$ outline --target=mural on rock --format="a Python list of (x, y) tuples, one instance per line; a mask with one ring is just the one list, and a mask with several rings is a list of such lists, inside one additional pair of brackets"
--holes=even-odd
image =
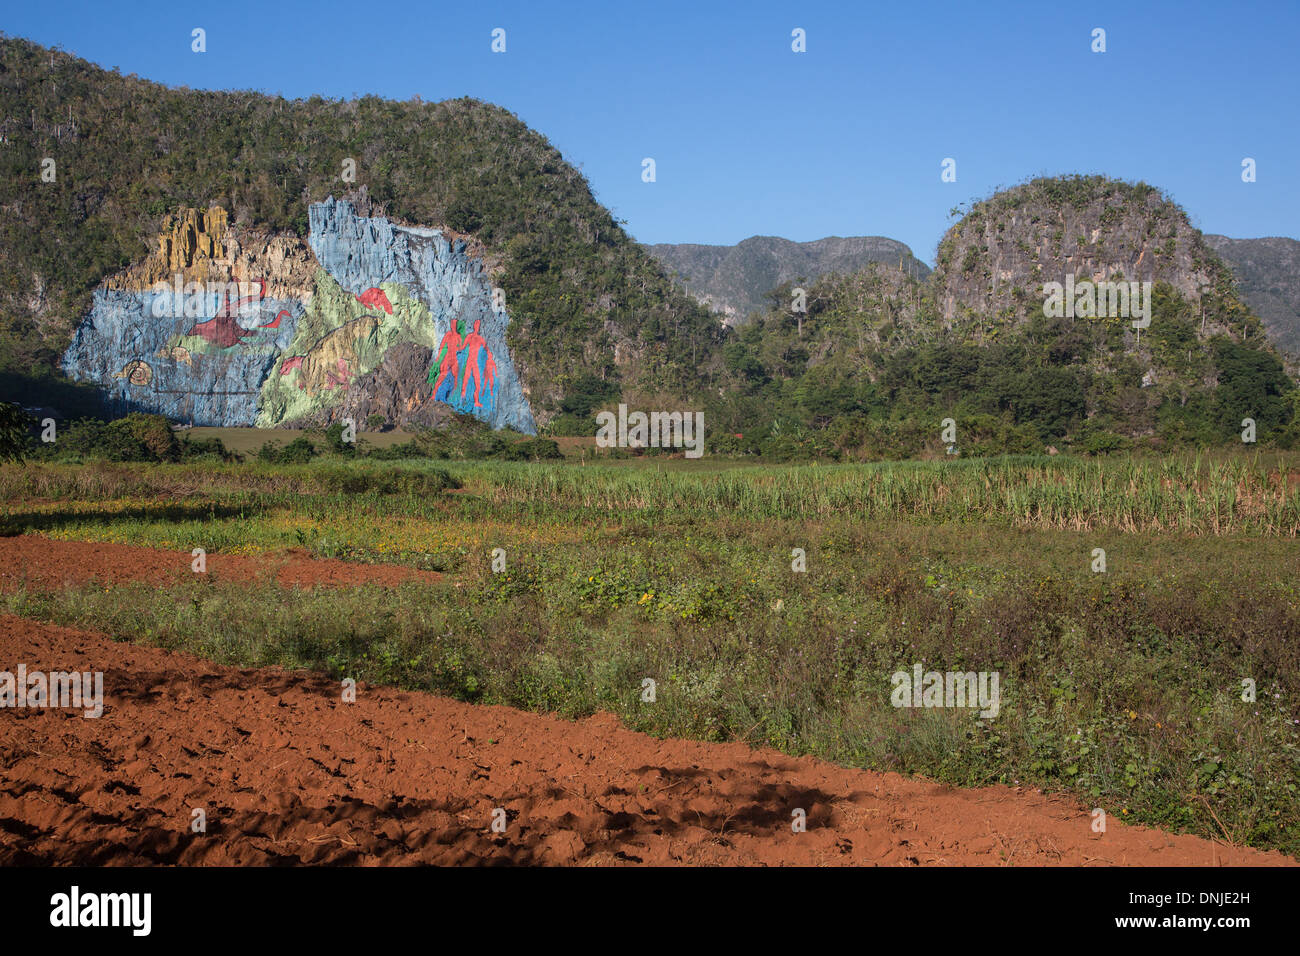
[(382, 217), (358, 217), (351, 203), (332, 199), (311, 206), (309, 241), (230, 228), (224, 209), (183, 210), (164, 225), (155, 253), (103, 283), (62, 361), (69, 377), (99, 383), (116, 411), (144, 410), (200, 425), (294, 426), (326, 424), (349, 417), (360, 423), (374, 413), (395, 425), (439, 425), (451, 408), (496, 426), (536, 434), (534, 419), (505, 342), (509, 314), (496, 305), (481, 261), (470, 253), (466, 240), (446, 237), (438, 230), (399, 226)]
[(166, 223), (155, 250), (143, 261), (106, 280), (94, 294), (91, 312), (79, 326), (62, 362), (69, 377), (100, 383), (115, 411), (155, 411), (177, 420), (208, 424), (252, 424), (256, 417), (260, 387), (280, 350), (287, 345), (304, 297), (309, 295), (309, 249), (298, 239), (250, 235), (238, 240), (229, 229), (224, 209), (185, 210)]
[[(496, 362), (480, 331), (480, 320), (475, 320), (473, 332), (465, 336), (464, 320), (458, 320), (457, 324), (447, 332), (439, 346), (438, 358), (430, 368), (428, 381), (433, 387), (433, 398), (451, 405), (459, 411), (486, 416), (491, 414), (496, 394)], [(474, 386), (472, 394), (468, 391), (471, 380)]]

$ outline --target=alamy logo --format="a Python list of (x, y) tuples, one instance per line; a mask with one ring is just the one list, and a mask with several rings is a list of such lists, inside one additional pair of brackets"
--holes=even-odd
[(151, 933), (151, 893), (81, 893), (78, 886), (73, 885), (68, 893), (56, 893), (51, 898), (50, 926), (61, 928), (92, 927), (130, 927), (136, 937), (147, 936)]
[(58, 708), (83, 709), (83, 719), (99, 718), (103, 712), (103, 672), (56, 672), (28, 671), (25, 664), (19, 664), (16, 673), (8, 671), (0, 672), (0, 708)]
[(259, 314), (266, 283), (261, 279), (250, 282), (227, 282), (211, 281), (200, 283), (196, 281), (184, 282), (181, 273), (174, 273), (171, 284), (159, 281), (150, 290), (153, 297), (150, 309), (153, 318), (210, 318), (228, 314), (233, 315), (242, 313)]
[(1043, 285), (1044, 302), (1043, 313), (1047, 318), (1133, 318), (1132, 328), (1143, 329), (1149, 327), (1151, 319), (1151, 291), (1153, 283), (1149, 281), (1138, 282), (1090, 281), (1076, 282), (1074, 274), (1067, 274), (1064, 283), (1048, 282)]
[(891, 679), (894, 689), (891, 695), (891, 702), (894, 707), (980, 707), (979, 717), (987, 719), (996, 718), (1000, 710), (999, 672), (924, 672), (920, 663), (914, 665), (911, 673), (901, 670), (894, 673)]
[(686, 458), (700, 458), (703, 453), (704, 431), (704, 412), (628, 412), (626, 404), (619, 404), (617, 417), (612, 411), (602, 411), (595, 416), (599, 429), (596, 436), (596, 445), (601, 448), (622, 447), (644, 448), (649, 447), (664, 448), (675, 447), (684, 448)]

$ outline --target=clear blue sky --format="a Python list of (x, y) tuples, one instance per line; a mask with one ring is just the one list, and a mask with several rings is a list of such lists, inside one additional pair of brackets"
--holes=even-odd
[[(498, 3), (369, 0), (200, 4), (138, 0), (122, 4), (41, 0), (5, 7), (0, 29), (155, 81), (194, 88), (257, 89), (290, 97), (366, 95), (430, 100), (469, 95), (504, 106), (544, 135), (587, 175), (598, 198), (643, 242), (733, 243), (757, 233), (807, 241), (829, 235), (884, 235), (902, 240), (929, 262), (953, 207), (1034, 175), (1082, 172), (1145, 180), (1170, 192), (1202, 230), (1240, 237), (1300, 234), (1300, 2), (952, 2), (650, 2)], [(193, 27), (207, 30), (207, 53), (190, 52)], [(1242, 157), (1257, 160), (1257, 183), (1241, 182)], [(957, 182), (939, 181), (944, 157), (957, 159)], [(491, 30), (506, 29), (507, 53), (491, 53)], [(1107, 53), (1090, 52), (1094, 27), (1106, 29)], [(657, 162), (657, 183), (641, 182), (642, 158)], [(791, 52), (791, 30), (806, 30), (807, 53)]]

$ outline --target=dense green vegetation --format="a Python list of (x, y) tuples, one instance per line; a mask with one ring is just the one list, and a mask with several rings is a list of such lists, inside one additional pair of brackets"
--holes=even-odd
[[(308, 465), (7, 465), (0, 468), (6, 531), (169, 547), (183, 557), (200, 545), (213, 556), (209, 575), (172, 586), (120, 585), (21, 590), (0, 600), (7, 611), (248, 665), (310, 666), (332, 674), (574, 716), (607, 709), (632, 727), (658, 734), (745, 741), (858, 766), (913, 772), (959, 786), (1001, 782), (1061, 791), (1127, 819), (1300, 854), (1300, 598), (1294, 573), (1300, 502), (1295, 455), (1150, 460), (1028, 458), (864, 466), (722, 467), (722, 462), (590, 464), (314, 462)], [(442, 581), (392, 589), (285, 591), (221, 579), (220, 556), (304, 548), (316, 556), (397, 563), (445, 572)], [(890, 674), (922, 661), (927, 669), (999, 672), (1002, 710), (992, 721), (960, 709), (906, 710), (890, 706)], [(657, 703), (639, 700), (643, 677), (658, 681)], [(494, 548), (505, 550), (506, 571), (490, 570)], [(806, 551), (807, 571), (792, 570), (794, 548)], [(1106, 551), (1106, 572), (1093, 571), (1096, 547)], [(1241, 699), (1246, 677), (1256, 682), (1256, 700)]]
[(1092, 454), (1140, 446), (1156, 450), (1185, 445), (1205, 447), (1239, 441), (1243, 417), (1255, 419), (1258, 442), (1292, 447), (1300, 440), (1300, 395), (1275, 352), (1259, 339), (1249, 346), (1223, 333), (1201, 339), (1190, 305), (1167, 284), (1155, 286), (1152, 321), (1139, 355), (1122, 347), (1125, 328), (1117, 322), (1045, 318), (1040, 307), (1017, 326), (979, 342), (957, 332), (931, 332), (942, 327), (924, 286), (876, 268), (848, 277), (830, 276), (808, 288), (806, 315), (789, 311), (790, 285), (774, 291), (772, 310), (739, 330), (724, 350), (724, 361), (736, 384), (734, 393), (716, 406), (715, 447), (720, 450), (761, 453), (769, 457), (896, 458), (944, 452), (939, 423), (950, 416), (957, 423), (959, 452), (978, 455), (1040, 451), (1048, 444)]
[[(0, 38), (0, 113), (5, 144), (0, 151), (0, 248), (0, 373), (1, 399), (54, 403), (52, 371), (97, 282), (143, 256), (164, 215), (183, 206), (224, 205), (237, 223), (306, 234), (308, 204), (356, 188), (340, 179), (344, 159), (357, 162), (357, 182), (388, 215), (416, 224), (440, 224), (475, 235), (504, 271), (499, 278), (512, 315), (510, 348), (542, 416), (553, 413), (581, 377), (615, 378), (614, 343), (633, 356), (623, 388), (690, 395), (713, 373), (709, 359), (723, 329), (708, 311), (673, 289), (660, 267), (595, 200), (586, 181), (548, 142), (504, 109), (470, 99), (434, 103), (385, 101), (380, 99), (293, 101), (251, 92), (177, 90), (112, 71), (20, 39)], [(55, 160), (56, 181), (41, 181), (42, 160)]]
[[(711, 453), (839, 460), (1019, 453), (1055, 447), (1093, 454), (1134, 448), (1205, 447), (1238, 441), (1244, 418), (1254, 419), (1259, 443), (1287, 447), (1300, 440), (1300, 394), (1219, 262), (1168, 197), (1149, 186), (1080, 175), (1034, 180), (976, 204), (940, 244), (940, 269), (926, 283), (881, 265), (809, 283), (806, 312), (791, 311), (791, 283), (772, 291), (770, 311), (735, 331), (676, 291), (659, 266), (595, 200), (585, 179), (544, 139), (503, 109), (476, 101), (288, 100), (250, 92), (173, 90), (19, 40), (0, 38), (0, 174), (0, 399), (53, 406), (74, 419), (90, 414), (94, 395), (59, 378), (54, 367), (97, 282), (141, 257), (164, 215), (182, 206), (224, 205), (238, 224), (304, 233), (309, 202), (360, 189), (392, 217), (473, 233), (482, 243), (514, 317), (509, 342), (538, 420), (550, 436), (593, 435), (596, 411), (616, 405), (704, 410)], [(1000, 283), (1007, 306), (972, 318), (967, 303), (948, 321), (939, 300), (955, 291), (983, 296), (991, 287), (991, 262), (971, 237), (1002, 234), (1014, 213), (1043, 231), (1071, 215), (1123, 233), (1136, 228), (1167, 269), (1184, 242), (1193, 266), (1211, 277), (1199, 309), (1166, 283), (1157, 284), (1152, 325), (1134, 344), (1122, 322), (1044, 319), (1028, 244), (1015, 281)], [(517, 443), (454, 439), (393, 452), (449, 457), (547, 457), (548, 445), (519, 450)], [(89, 435), (91, 445), (119, 442), (112, 458), (134, 457), (130, 427)], [(1043, 256), (1063, 256), (1064, 228), (1049, 236)], [(940, 441), (940, 423), (950, 417), (958, 424), (957, 442)], [(356, 185), (340, 180), (344, 159), (357, 161)], [(275, 450), (299, 460), (311, 452), (300, 444)], [(45, 158), (55, 161), (55, 181), (40, 178)]]
[[(45, 441), (33, 418), (14, 405), (0, 402), (0, 460), (9, 459), (73, 463), (85, 461), (133, 462), (207, 462), (212, 464), (241, 460), (217, 437), (197, 438), (184, 431), (178, 435), (164, 416), (136, 413), (108, 422), (88, 417), (56, 426), (51, 441)], [(445, 428), (422, 430), (406, 442), (377, 446), (368, 441), (365, 432), (348, 440), (343, 424), (305, 430), (284, 444), (274, 440), (265, 441), (250, 457), (267, 464), (306, 464), (319, 457), (348, 460), (362, 458), (381, 460), (441, 459), (521, 461), (555, 460), (563, 457), (554, 439), (532, 438), (506, 430), (494, 431), (471, 416), (457, 414)]]
[(179, 439), (167, 419), (158, 415), (135, 413), (108, 422), (98, 418), (84, 418), (62, 423), (52, 422), (49, 428), (14, 404), (0, 402), (0, 459), (30, 459), (36, 461), (66, 461), (99, 460), (117, 462), (169, 462), (202, 460), (225, 461), (233, 459), (219, 440), (193, 440), (186, 436)]
[(0, 460), (23, 460), (29, 441), (28, 433), (34, 423), (33, 419), (18, 406), (7, 403), (0, 403)]

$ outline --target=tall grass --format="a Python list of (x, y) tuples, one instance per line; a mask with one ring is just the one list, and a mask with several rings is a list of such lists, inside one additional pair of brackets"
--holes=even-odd
[(0, 465), (0, 501), (14, 506), (33, 500), (72, 500), (95, 501), (126, 497), (177, 497), (232, 494), (289, 495), (325, 493), (434, 494), (458, 484), (443, 469), (429, 466), (402, 467), (395, 463), (339, 460), (299, 465), (270, 465), (265, 463), (157, 465), (116, 463)]
[(1283, 461), (1273, 464), (1241, 457), (1224, 459), (1104, 460), (1013, 458), (973, 461), (759, 467), (703, 474), (594, 466), (483, 464), (449, 466), (469, 490), (494, 503), (540, 510), (562, 507), (601, 512), (680, 512), (706, 517), (817, 519), (849, 516), (867, 520), (896, 516), (947, 522), (1002, 522), (1017, 526), (1054, 529), (1209, 534), (1242, 533), (1294, 537), (1300, 533), (1300, 472)]
[(116, 498), (186, 498), (198, 495), (234, 501), (242, 496), (359, 495), (411, 496), (402, 511), (418, 512), (445, 489), (462, 484), (482, 504), (556, 517), (556, 513), (663, 514), (763, 519), (902, 518), (941, 522), (992, 522), (1030, 528), (1208, 535), (1241, 534), (1293, 537), (1300, 535), (1300, 456), (1208, 458), (1055, 460), (1033, 457), (959, 461), (834, 465), (760, 466), (702, 473), (594, 465), (479, 462), (327, 462), (295, 466), (245, 465), (9, 465), (0, 467), (0, 498), (11, 510), (33, 500), (106, 500)]

